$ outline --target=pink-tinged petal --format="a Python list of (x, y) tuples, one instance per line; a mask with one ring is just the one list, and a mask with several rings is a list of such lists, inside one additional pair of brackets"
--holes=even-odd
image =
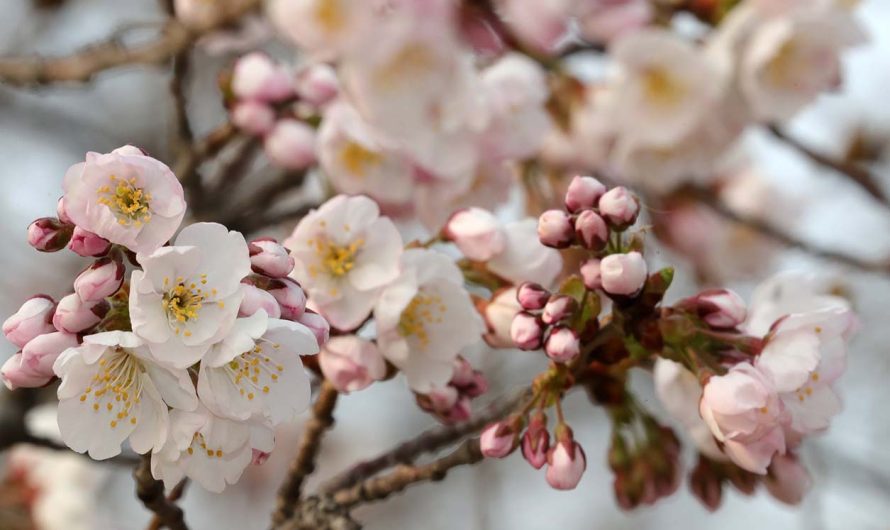
[(778, 392), (790, 392), (802, 386), (808, 379), (819, 363), (820, 357), (820, 341), (816, 334), (805, 330), (781, 332), (769, 341), (759, 357), (755, 361), (756, 367), (767, 374)]
[(732, 440), (724, 441), (724, 450), (734, 463), (750, 472), (764, 475), (775, 453), (784, 454), (785, 450), (785, 439), (781, 427), (776, 427), (764, 436), (757, 440), (749, 442), (739, 442)]

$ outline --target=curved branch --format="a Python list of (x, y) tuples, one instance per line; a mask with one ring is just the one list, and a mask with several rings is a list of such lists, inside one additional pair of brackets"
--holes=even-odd
[(245, 0), (236, 6), (232, 6), (212, 24), (200, 30), (192, 30), (175, 19), (170, 19), (165, 25), (156, 39), (147, 43), (129, 47), (114, 39), (89, 46), (69, 56), (47, 58), (38, 56), (16, 57), (0, 57), (0, 81), (17, 86), (41, 85), (59, 82), (87, 82), (100, 72), (125, 65), (146, 65), (162, 63), (184, 50), (204, 34), (219, 28), (235, 20), (260, 5), (260, 0)]
[(182, 510), (172, 502), (165, 497), (163, 483), (155, 479), (152, 475), (150, 467), (150, 456), (145, 456), (134, 470), (133, 475), (136, 485), (136, 494), (146, 507), (153, 512), (160, 521), (161, 528), (165, 526), (173, 530), (188, 530)]
[(278, 493), (277, 506), (272, 518), (275, 525), (280, 525), (293, 515), (295, 505), (300, 498), (304, 480), (315, 470), (315, 460), (321, 446), (321, 441), (325, 433), (334, 422), (333, 413), (339, 393), (327, 379), (323, 384), (312, 410), (312, 416), (304, 427), (303, 435), (295, 458), (287, 476)]

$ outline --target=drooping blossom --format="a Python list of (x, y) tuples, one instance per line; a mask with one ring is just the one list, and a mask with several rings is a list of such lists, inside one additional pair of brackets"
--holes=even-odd
[(136, 147), (126, 145), (107, 154), (87, 153), (86, 161), (71, 166), (66, 173), (63, 183), (66, 213), (77, 226), (138, 253), (150, 253), (166, 243), (178, 229), (185, 212), (185, 205), (182, 186), (169, 168), (161, 162), (146, 155)]
[(491, 299), (482, 306), (482, 312), (487, 328), (487, 334), (483, 337), (489, 346), (497, 348), (511, 348), (515, 346), (511, 335), (511, 329), (514, 318), (523, 308), (517, 300), (517, 287), (509, 287), (494, 293)]
[(56, 361), (53, 369), (62, 382), (58, 389), (59, 406), (58, 423), (62, 438), (71, 449), (81, 453), (88, 452), (92, 458), (100, 460), (110, 458), (120, 453), (122, 442), (127, 438), (132, 449), (139, 454), (162, 446), (169, 430), (168, 406), (185, 410), (193, 410), (197, 405), (195, 390), (187, 371), (172, 369), (155, 363), (144, 341), (131, 332), (112, 331), (87, 336), (79, 347), (67, 349)]
[(403, 371), (412, 389), (422, 393), (447, 383), (453, 372), (453, 362), (462, 349), (478, 341), (486, 329), (463, 285), (463, 276), (452, 260), (443, 254), (424, 249), (410, 249), (402, 255), (402, 270), (398, 278), (384, 289), (374, 309), (378, 335), (378, 345), (383, 356)]
[(263, 426), (246, 422), (238, 422), (216, 416), (204, 407), (199, 406), (195, 411), (171, 410), (169, 434), (165, 439), (162, 447), (153, 452), (151, 460), (152, 475), (171, 487), (187, 476), (209, 491), (217, 493), (222, 492), (227, 485), (237, 482), (245, 468), (251, 463), (255, 449), (264, 453), (271, 452), (274, 447), (274, 436), (271, 430)]
[(399, 258), (402, 252), (402, 239), (390, 219), (379, 216), (379, 209), (375, 202), (364, 196), (349, 197), (341, 195), (330, 200), (304, 217), (284, 244), (291, 252), (297, 263), (292, 275), (308, 293), (316, 309), (336, 328), (347, 330), (354, 328), (363, 322), (376, 302), (381, 288), (399, 275)]
[(55, 302), (47, 295), (36, 295), (24, 302), (20, 308), (3, 322), (2, 327), (3, 333), (7, 339), (18, 347), (22, 347), (36, 336), (56, 330), (52, 324), (52, 318), (55, 308)]
[(183, 229), (172, 246), (164, 247), (150, 254), (139, 254), (138, 259), (144, 270), (132, 271), (129, 304), (133, 331), (148, 343), (153, 356), (159, 361), (183, 368), (194, 364), (207, 352), (211, 345), (225, 337), (237, 316), (243, 296), (241, 280), (251, 272), (247, 244), (241, 233), (228, 231), (224, 226), (214, 223), (195, 223)]

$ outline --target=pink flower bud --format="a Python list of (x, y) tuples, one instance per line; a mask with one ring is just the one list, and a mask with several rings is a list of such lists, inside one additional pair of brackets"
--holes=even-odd
[(107, 301), (101, 300), (90, 302), (83, 301), (75, 292), (62, 298), (57, 305), (52, 321), (53, 325), (57, 330), (69, 333), (80, 333), (98, 324), (108, 311), (110, 307)]
[(602, 287), (608, 294), (631, 296), (639, 292), (646, 282), (648, 269), (645, 261), (640, 253), (635, 251), (625, 254), (615, 254), (607, 256), (601, 260), (600, 267)]
[(595, 212), (591, 210), (584, 210), (578, 216), (575, 222), (575, 233), (577, 238), (586, 249), (599, 250), (605, 248), (609, 235), (609, 230), (604, 220)]
[(0, 369), (0, 374), (6, 387), (11, 390), (18, 388), (34, 388), (46, 385), (53, 378), (52, 374), (47, 375), (37, 372), (24, 363), (22, 353), (18, 352), (8, 359)]
[(527, 310), (535, 310), (542, 309), (550, 298), (550, 292), (537, 283), (529, 282), (523, 282), (520, 286), (517, 292), (517, 300), (522, 307)]
[(253, 315), (261, 309), (271, 318), (281, 318), (281, 308), (277, 300), (269, 292), (246, 283), (242, 288), (244, 295), (238, 313), (238, 317), (248, 317)]
[(516, 347), (525, 350), (535, 350), (541, 348), (544, 329), (543, 324), (538, 317), (526, 312), (520, 312), (515, 316), (511, 326), (511, 337)]
[(296, 76), (296, 90), (301, 99), (312, 105), (321, 106), (333, 100), (339, 94), (339, 82), (335, 70), (329, 64), (319, 63), (307, 66), (298, 72)]
[(21, 366), (26, 367), (34, 373), (50, 378), (54, 377), (53, 365), (60, 354), (67, 349), (78, 345), (77, 335), (63, 332), (55, 332), (37, 336), (26, 344), (21, 353)]
[(55, 302), (49, 297), (45, 295), (37, 295), (24, 302), (17, 312), (5, 320), (2, 326), (2, 330), (7, 339), (20, 348), (37, 336), (55, 331), (51, 322), (55, 307)]
[(485, 457), (492, 458), (502, 458), (508, 455), (514, 451), (518, 444), (518, 437), (511, 423), (507, 421), (503, 421), (497, 423), (491, 424), (483, 431), (480, 437), (480, 451)]
[(812, 485), (812, 480), (806, 469), (793, 454), (775, 454), (767, 474), (764, 478), (764, 482), (770, 494), (778, 500), (786, 504), (793, 505), (799, 504)]
[(618, 186), (605, 193), (599, 200), (599, 209), (600, 213), (612, 225), (619, 228), (624, 228), (633, 224), (638, 216), (640, 207), (637, 199), (624, 187)]
[(318, 343), (319, 347), (323, 346), (329, 338), (330, 328), (329, 324), (325, 318), (318, 314), (307, 309), (296, 321), (308, 327), (314, 334)]
[(287, 249), (273, 239), (265, 238), (251, 241), (248, 247), (252, 270), (258, 274), (274, 278), (281, 278), (285, 277), (293, 270), (295, 263), (294, 258), (289, 255)]
[(577, 486), (586, 468), (586, 458), (582, 447), (572, 440), (570, 436), (567, 440), (560, 440), (547, 454), (548, 467), (546, 471), (546, 479), (550, 486), (558, 490), (572, 490)]
[(593, 290), (602, 288), (601, 271), (601, 260), (593, 258), (588, 260), (580, 267), (580, 271), (584, 285), (588, 290)]
[(332, 337), (322, 349), (319, 356), (319, 363), (324, 376), (340, 391), (346, 393), (361, 390), (367, 387), (374, 381), (382, 380), (386, 374), (386, 364), (382, 356), (374, 343), (352, 335)]
[(469, 398), (465, 396), (461, 396), (457, 401), (450, 409), (442, 413), (438, 414), (440, 420), (447, 424), (451, 424), (463, 422), (469, 420), (472, 413), (471, 403)]
[(488, 389), (488, 382), (484, 375), (480, 372), (473, 369), (472, 365), (463, 358), (459, 356), (454, 363), (454, 371), (451, 379), (449, 385), (454, 387), (458, 390), (459, 394), (474, 398), (484, 394)]
[(267, 461), (270, 456), (270, 453), (258, 450), (259, 449), (252, 449), (252, 454), (251, 465), (263, 465)]
[(274, 109), (270, 106), (261, 102), (248, 100), (239, 102), (231, 109), (231, 114), (232, 122), (240, 129), (250, 134), (261, 136), (271, 131), (275, 124), (276, 116)]
[(285, 169), (298, 170), (305, 169), (315, 162), (316, 158), (315, 152), (316, 136), (314, 129), (302, 122), (292, 119), (284, 119), (278, 121), (274, 127), (265, 138), (264, 147), (266, 154), (273, 164)]
[(550, 435), (547, 429), (546, 417), (541, 411), (533, 416), (525, 433), (522, 439), (521, 445), (523, 457), (536, 469), (540, 469), (547, 462), (547, 456), (550, 446)]
[(471, 364), (467, 360), (460, 356), (458, 356), (453, 363), (454, 369), (451, 379), (449, 383), (454, 386), (459, 387), (470, 384), (472, 382), (474, 374), (474, 370)]
[(545, 352), (549, 358), (556, 362), (564, 363), (572, 360), (580, 354), (580, 341), (576, 333), (570, 328), (562, 326), (558, 326), (552, 330), (547, 338), (545, 346)]
[(286, 70), (264, 53), (254, 52), (239, 58), (235, 64), (232, 76), (232, 90), (238, 98), (268, 102), (279, 102), (293, 95), (293, 88), (290, 76)]
[(57, 202), (57, 216), (60, 221), (65, 224), (74, 224), (70, 218), (67, 214), (65, 204), (65, 199), (63, 195)]
[(566, 295), (553, 295), (548, 301), (543, 310), (541, 317), (542, 321), (546, 324), (553, 324), (569, 317), (577, 308), (577, 303), (574, 298)]
[(538, 222), (537, 233), (542, 244), (549, 247), (558, 248), (564, 248), (569, 246), (572, 242), (574, 238), (574, 230), (571, 219), (564, 211), (558, 210), (548, 210), (541, 215)]
[(446, 386), (433, 389), (425, 395), (429, 403), (431, 411), (438, 413), (446, 413), (456, 406), (460, 398), (460, 393), (454, 386)]
[(121, 288), (124, 280), (125, 267), (121, 260), (106, 257), (95, 261), (92, 265), (79, 274), (74, 283), (74, 291), (83, 301), (88, 302), (101, 300), (114, 294)]
[[(281, 318), (288, 320), (299, 321), (305, 310), (306, 300), (305, 294), (301, 287), (295, 281), (290, 278), (278, 278), (269, 283), (268, 292), (276, 299), (280, 306), (280, 310)], [(310, 324), (303, 323), (311, 328)]]
[(747, 314), (745, 303), (743, 299), (733, 291), (725, 289), (716, 289), (703, 292), (696, 296), (698, 315), (710, 326), (716, 328), (735, 328), (744, 322)]
[(109, 251), (111, 244), (108, 240), (99, 236), (80, 227), (75, 227), (68, 248), (77, 254), (84, 257), (97, 257), (104, 256)]
[(567, 188), (565, 199), (565, 204), (568, 211), (574, 213), (584, 209), (594, 208), (599, 200), (606, 191), (606, 187), (595, 178), (587, 176), (575, 176)]
[(43, 252), (55, 252), (62, 249), (72, 237), (73, 225), (65, 224), (55, 218), (46, 217), (38, 219), (31, 223), (28, 228), (28, 243), (37, 250)]
[(447, 239), (454, 242), (464, 256), (474, 261), (484, 262), (503, 252), (506, 245), (506, 237), (497, 218), (489, 211), (479, 208), (472, 207), (459, 210), (453, 214), (444, 227), (443, 234)]

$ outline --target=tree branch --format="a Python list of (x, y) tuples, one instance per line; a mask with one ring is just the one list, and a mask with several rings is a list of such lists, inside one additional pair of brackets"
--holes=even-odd
[(48, 58), (38, 56), (20, 57), (0, 57), (0, 81), (18, 86), (40, 85), (59, 82), (86, 82), (102, 71), (125, 65), (146, 65), (162, 63), (187, 48), (204, 34), (208, 33), (235, 20), (260, 5), (260, 0), (246, 0), (228, 9), (220, 9), (221, 15), (213, 24), (199, 30), (194, 30), (187, 27), (173, 17), (167, 22), (156, 39), (148, 43), (127, 47), (116, 39), (112, 39), (89, 46), (69, 56)]
[(305, 424), (302, 438), (295, 458), (292, 463), (290, 470), (278, 493), (277, 506), (272, 518), (275, 525), (280, 525), (293, 515), (295, 505), (300, 498), (304, 479), (314, 471), (316, 458), (321, 446), (321, 441), (325, 433), (334, 423), (333, 412), (339, 393), (329, 381), (325, 380), (322, 384), (319, 394), (312, 408), (312, 418)]
[(150, 456), (146, 455), (134, 470), (133, 475), (136, 485), (136, 494), (146, 507), (153, 512), (160, 521), (161, 527), (165, 526), (173, 530), (189, 530), (184, 521), (182, 510), (172, 502), (167, 499), (164, 494), (164, 487), (162, 482), (154, 479), (151, 473), (150, 464)]
[(421, 454), (436, 452), (470, 434), (474, 434), (489, 424), (502, 418), (515, 409), (532, 395), (532, 388), (527, 388), (505, 399), (492, 403), (484, 413), (478, 415), (469, 421), (456, 425), (431, 429), (408, 441), (401, 443), (390, 450), (372, 459), (360, 463), (328, 481), (320, 490), (325, 493), (330, 493), (345, 489), (382, 471), (398, 465), (412, 464)]
[[(183, 478), (171, 491), (166, 497), (167, 502), (173, 504), (181, 498), (189, 482), (187, 478)], [(163, 520), (156, 514), (149, 524), (146, 530), (160, 530), (164, 524)]]
[(779, 242), (789, 247), (798, 249), (817, 257), (838, 262), (863, 271), (881, 273), (890, 273), (890, 260), (879, 262), (871, 262), (837, 251), (820, 248), (809, 243), (801, 241), (762, 220), (746, 216), (732, 210), (722, 202), (711, 192), (701, 189), (696, 189), (691, 191), (695, 199), (726, 219), (743, 225), (763, 235)]
[(349, 508), (364, 502), (371, 502), (384, 499), (393, 494), (401, 491), (412, 484), (424, 481), (438, 481), (444, 479), (450, 469), (458, 466), (474, 464), (483, 459), (478, 438), (473, 438), (465, 441), (453, 452), (429, 464), (418, 466), (402, 466), (387, 475), (368, 479), (349, 488), (335, 493), (333, 498), (336, 503), (344, 507)]
[(780, 140), (816, 163), (833, 170), (845, 176), (864, 190), (873, 198), (885, 207), (890, 209), (890, 200), (880, 185), (878, 178), (860, 165), (849, 162), (836, 160), (828, 156), (811, 149), (788, 135), (776, 125), (772, 125), (767, 128), (774, 137)]

